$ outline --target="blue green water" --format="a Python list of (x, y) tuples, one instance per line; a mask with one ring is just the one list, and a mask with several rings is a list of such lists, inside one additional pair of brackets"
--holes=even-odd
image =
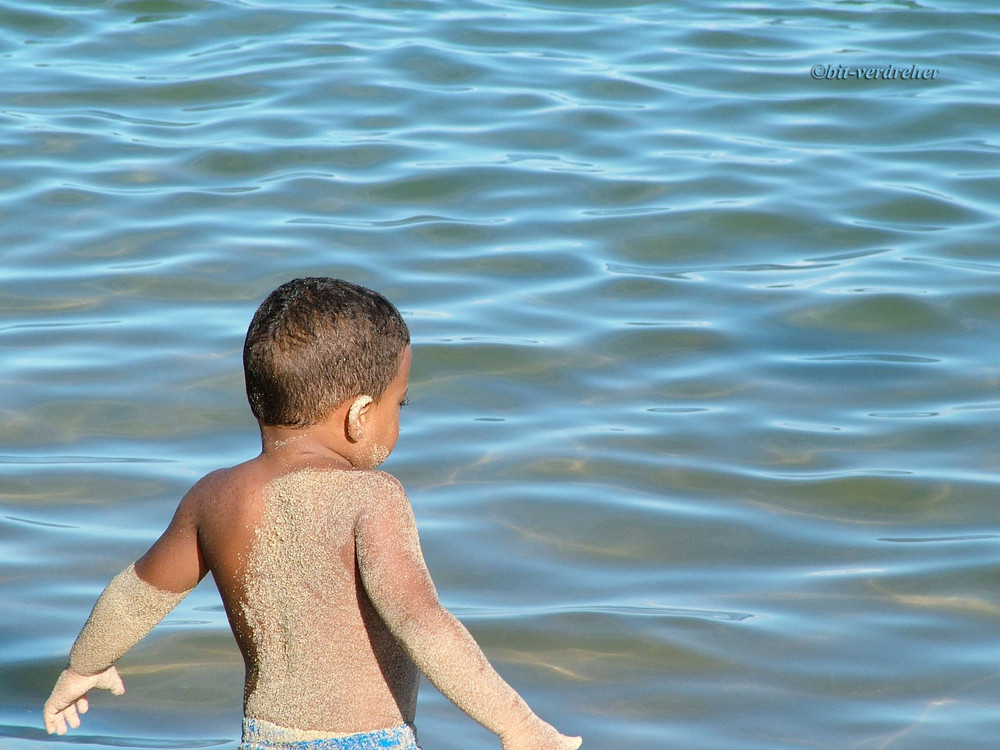
[[(363, 3), (256, 0), (16, 0), (0, 2), (0, 631), (0, 747), (41, 748), (41, 706), (98, 592), (160, 533), (180, 495), (204, 472), (254, 456), (258, 440), (242, 392), (241, 339), (254, 308), (270, 289), (295, 275), (337, 275), (374, 287), (396, 302), (412, 327), (415, 360), (401, 443), (385, 466), (408, 486), (439, 593), (539, 713), (592, 748), (922, 750), (995, 748), (1000, 679), (1000, 516), (997, 509), (1000, 301), (999, 14), (988, 1), (699, 3), (592, 0), (409, 0)], [(236, 748), (243, 670), (215, 591), (208, 581), (120, 664), (129, 694), (95, 698), (74, 747)], [(417, 720), (425, 750), (499, 748), (497, 741), (425, 686)]]

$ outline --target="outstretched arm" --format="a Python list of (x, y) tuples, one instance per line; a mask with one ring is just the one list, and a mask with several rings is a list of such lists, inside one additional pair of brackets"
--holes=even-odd
[(581, 744), (580, 738), (565, 736), (537, 717), (523, 700), (496, 672), (465, 627), (441, 605), (421, 552), (415, 523), (409, 502), (401, 486), (389, 475), (380, 473), (379, 503), (359, 518), (355, 535), (359, 567), (364, 587), (379, 614), (429, 680), (447, 697), (472, 718), (500, 737), (505, 750), (573, 750)]
[(193, 500), (189, 492), (164, 533), (143, 557), (114, 578), (103, 591), (71, 650), (69, 665), (60, 676), (42, 712), (47, 732), (61, 734), (80, 725), (79, 715), (88, 710), (87, 692), (93, 688), (109, 689), (115, 696), (124, 693), (124, 686), (113, 664), (128, 650), (137, 643), (172, 609), (176, 606), (207, 572), (198, 550), (195, 518), (192, 508)]

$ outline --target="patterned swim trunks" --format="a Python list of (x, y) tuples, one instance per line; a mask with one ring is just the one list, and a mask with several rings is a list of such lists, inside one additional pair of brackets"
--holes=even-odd
[(350, 734), (336, 734), (305, 730), (287, 729), (267, 721), (246, 717), (243, 722), (243, 734), (239, 750), (419, 750), (413, 728), (406, 724), (391, 728)]

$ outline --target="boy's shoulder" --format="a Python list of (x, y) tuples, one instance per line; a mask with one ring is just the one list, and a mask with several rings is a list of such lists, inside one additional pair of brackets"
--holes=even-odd
[(306, 466), (283, 471), (274, 471), (251, 460), (240, 465), (216, 470), (206, 475), (193, 486), (181, 502), (181, 507), (204, 519), (206, 510), (216, 511), (256, 505), (277, 494), (294, 503), (313, 501), (348, 503), (361, 512), (367, 509), (410, 504), (405, 491), (399, 480), (387, 472), (376, 469), (346, 469), (318, 466)]
[(292, 513), (303, 518), (334, 520), (337, 527), (346, 522), (357, 528), (366, 527), (373, 519), (412, 518), (412, 511), (408, 498), (400, 482), (388, 472), (369, 469), (365, 470), (319, 469), (310, 467), (293, 471), (274, 478), (263, 493), (263, 507), (272, 509), (264, 512), (269, 518), (271, 513), (282, 515)]
[(297, 496), (318, 496), (334, 501), (348, 501), (360, 507), (398, 502), (408, 502), (403, 486), (394, 476), (385, 471), (374, 469), (348, 469), (329, 467), (306, 466), (275, 475), (262, 487), (264, 494), (288, 494), (292, 500)]

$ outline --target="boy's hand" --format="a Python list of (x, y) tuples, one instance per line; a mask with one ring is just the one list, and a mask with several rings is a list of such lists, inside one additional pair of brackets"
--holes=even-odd
[(503, 741), (502, 746), (504, 750), (577, 750), (582, 744), (582, 738), (578, 736), (572, 737), (563, 735), (554, 730), (551, 737), (543, 739), (538, 738), (534, 741), (530, 742), (525, 745), (523, 741), (513, 742)]
[(61, 673), (52, 692), (43, 709), (43, 716), (46, 729), (49, 734), (56, 733), (60, 735), (65, 734), (68, 726), (75, 729), (81, 725), (79, 715), (87, 712), (89, 705), (86, 694), (91, 688), (108, 689), (115, 695), (122, 695), (125, 691), (122, 679), (113, 665), (103, 672), (90, 676), (81, 675), (68, 668)]
[(529, 725), (508, 734), (501, 735), (502, 750), (575, 750), (582, 745), (582, 737), (572, 737), (561, 734), (553, 727), (534, 715), (529, 722)]

